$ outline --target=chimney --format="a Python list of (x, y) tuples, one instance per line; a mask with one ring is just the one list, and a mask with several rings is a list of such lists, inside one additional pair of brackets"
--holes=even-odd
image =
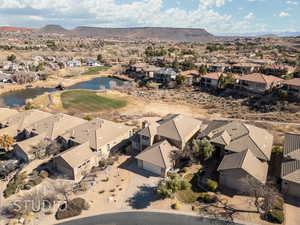
[(143, 128), (149, 127), (149, 122), (146, 120), (142, 122), (142, 128), (145, 129)]

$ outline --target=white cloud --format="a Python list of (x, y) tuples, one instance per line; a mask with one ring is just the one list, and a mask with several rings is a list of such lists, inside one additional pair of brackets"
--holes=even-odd
[(220, 7), (224, 5), (225, 5), (225, 0), (201, 0), (199, 1), (202, 6), (206, 8), (209, 7), (213, 6)]
[(244, 17), (244, 18), (248, 20), (254, 18), (254, 13), (251, 12)]
[[(29, 25), (38, 27), (47, 24), (59, 24), (68, 27), (72, 27), (80, 25), (96, 26), (123, 27), (147, 26), (180, 27), (205, 28), (210, 32), (218, 33), (225, 32), (246, 32), (250, 30), (256, 30), (261, 29), (262, 24), (252, 24), (247, 21), (255, 15), (253, 13), (246, 16), (245, 20), (237, 22), (229, 14), (216, 12), (214, 7), (220, 7), (224, 5), (226, 0), (198, 0), (198, 5), (196, 8), (189, 10), (182, 9), (177, 6), (172, 8), (165, 9), (163, 6), (164, 0), (134, 0), (129, 3), (120, 3), (116, 0), (23, 0), (0, 0), (0, 9), (4, 10), (9, 9), (18, 9), (18, 14), (5, 15), (4, 23), (15, 24), (27, 26)], [(23, 9), (27, 14), (21, 14)], [(32, 13), (28, 15), (28, 10), (31, 10)]]
[(287, 2), (286, 0), (286, 4), (293, 5), (298, 5), (298, 2), (294, 1), (292, 1), (288, 0)]
[(278, 15), (281, 17), (288, 17), (289, 15), (290, 14), (286, 12), (282, 12)]

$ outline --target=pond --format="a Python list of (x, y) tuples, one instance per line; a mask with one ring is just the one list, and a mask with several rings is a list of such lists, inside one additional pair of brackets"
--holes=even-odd
[[(2, 107), (6, 107), (21, 106), (25, 105), (27, 99), (35, 98), (36, 97), (45, 93), (46, 92), (54, 92), (59, 90), (55, 88), (29, 88), (27, 89), (14, 91), (5, 93), (1, 95), (0, 96), (0, 106)], [(120, 86), (124, 85), (124, 81), (118, 79), (105, 77), (101, 77), (99, 78), (95, 78), (91, 80), (78, 83), (68, 87), (65, 89), (82, 89), (97, 90), (110, 89), (114, 86)]]

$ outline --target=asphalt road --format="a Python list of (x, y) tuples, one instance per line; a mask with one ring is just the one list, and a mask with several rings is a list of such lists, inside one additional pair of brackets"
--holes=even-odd
[(123, 213), (106, 214), (85, 218), (70, 221), (62, 223), (58, 223), (57, 225), (239, 225), (233, 223), (215, 220), (198, 217), (184, 215), (163, 213), (149, 212), (121, 212)]

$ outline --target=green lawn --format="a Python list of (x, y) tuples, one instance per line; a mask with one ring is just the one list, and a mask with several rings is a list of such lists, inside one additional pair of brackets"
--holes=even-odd
[(61, 99), (63, 107), (68, 110), (74, 110), (82, 112), (92, 112), (104, 110), (116, 109), (124, 107), (127, 105), (127, 101), (122, 99), (117, 99), (100, 96), (97, 93), (97, 91), (85, 90), (69, 90), (71, 91), (66, 91), (61, 94)]
[(112, 67), (104, 66), (96, 66), (98, 67), (94, 67), (88, 68), (84, 73), (83, 71), (82, 75), (96, 75), (101, 72), (104, 71), (106, 71)]

